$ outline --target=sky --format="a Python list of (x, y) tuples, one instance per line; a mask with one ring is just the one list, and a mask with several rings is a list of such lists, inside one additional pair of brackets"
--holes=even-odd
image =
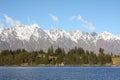
[(54, 29), (63, 29), (67, 31), (82, 30), (80, 31), (91, 32), (95, 32), (100, 33), (106, 31), (111, 32), (109, 33), (120, 35), (120, 0), (0, 0), (0, 27), (13, 27), (15, 23), (16, 24), (23, 24), (27, 25), (38, 24), (43, 30)]

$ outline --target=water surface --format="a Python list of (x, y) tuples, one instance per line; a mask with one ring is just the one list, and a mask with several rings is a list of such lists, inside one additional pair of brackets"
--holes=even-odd
[(120, 80), (120, 67), (0, 67), (0, 80)]

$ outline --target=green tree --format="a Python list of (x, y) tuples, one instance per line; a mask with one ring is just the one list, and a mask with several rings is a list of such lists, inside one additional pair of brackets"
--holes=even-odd
[(49, 56), (50, 55), (46, 54), (43, 60), (43, 63), (46, 64), (44, 65), (49, 64)]
[(104, 53), (104, 49), (100, 48), (99, 51), (98, 60), (100, 65), (101, 64), (102, 65), (106, 63), (105, 54)]
[(54, 50), (52, 45), (50, 48), (49, 47), (47, 52), (49, 55), (53, 55), (54, 54)]
[(97, 64), (98, 62), (98, 60), (96, 54), (94, 52), (90, 52), (88, 60), (90, 65), (91, 64), (94, 65), (92, 64)]
[(65, 53), (64, 49), (58, 48), (55, 50), (56, 55), (57, 53), (57, 58), (56, 63), (60, 64), (61, 63), (64, 61)]
[(106, 63), (112, 63), (112, 58), (108, 53), (105, 57), (106, 59)]

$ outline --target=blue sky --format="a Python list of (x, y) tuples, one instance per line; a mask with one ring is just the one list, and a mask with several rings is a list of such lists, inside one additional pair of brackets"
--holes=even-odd
[[(4, 20), (5, 16), (4, 15), (14, 20), (20, 21), (23, 24), (27, 24), (27, 25), (31, 24), (36, 23), (43, 29), (48, 29), (55, 28), (63, 29), (67, 31), (80, 30), (87, 32), (96, 32), (100, 33), (104, 31), (106, 31), (111, 32), (111, 33), (120, 35), (120, 0), (0, 0), (0, 25), (6, 24)], [(8, 24), (7, 26), (4, 27), (8, 27)]]

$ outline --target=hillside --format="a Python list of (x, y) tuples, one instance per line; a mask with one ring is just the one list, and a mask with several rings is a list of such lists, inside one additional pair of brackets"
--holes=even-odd
[(114, 55), (119, 54), (120, 50), (120, 36), (111, 34), (111, 33), (105, 31), (105, 32), (98, 34), (94, 32), (93, 33), (89, 33), (78, 30), (74, 31), (66, 32), (68, 31), (58, 29), (44, 30), (43, 30), (36, 24), (32, 24), (34, 25), (16, 25), (15, 27), (7, 28), (0, 28), (0, 50), (11, 50), (24, 49), (28, 51), (38, 51), (42, 49), (42, 50), (47, 51), (48, 48), (52, 46), (53, 46), (54, 50), (55, 49), (58, 47), (64, 48), (66, 53), (67, 52), (71, 49), (75, 47), (80, 47), (86, 50), (93, 51), (98, 54), (99, 52), (99, 48), (103, 48), (105, 51), (105, 53), (110, 53), (108, 54), (114, 53)]

